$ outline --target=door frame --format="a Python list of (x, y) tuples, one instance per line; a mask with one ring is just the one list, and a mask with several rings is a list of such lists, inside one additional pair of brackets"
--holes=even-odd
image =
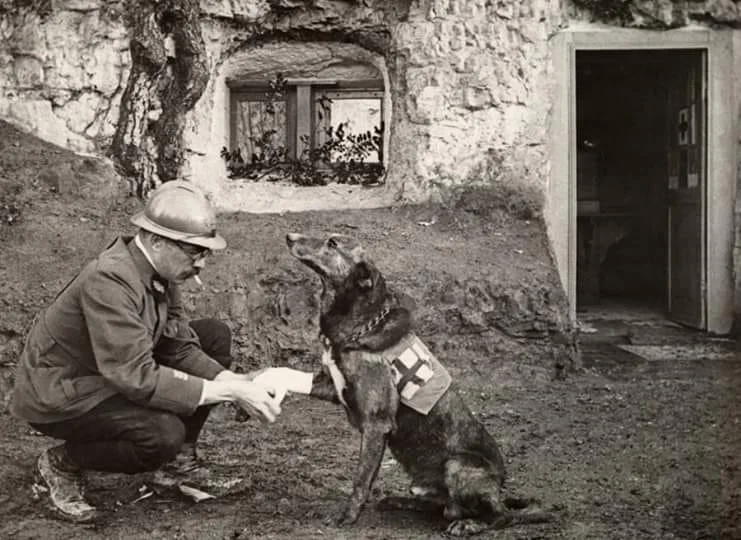
[(665, 31), (606, 28), (566, 29), (553, 36), (553, 70), (554, 80), (549, 152), (551, 167), (545, 207), (545, 218), (562, 285), (568, 297), (570, 320), (576, 322), (576, 234), (577, 230), (576, 117), (576, 50), (623, 50), (698, 49), (706, 51), (707, 65), (707, 155), (705, 202), (705, 228), (707, 237), (705, 243), (706, 279), (705, 287), (706, 331), (717, 334), (728, 334), (733, 320), (734, 296), (733, 269), (734, 213), (736, 193), (737, 115), (735, 110), (734, 43), (732, 30), (680, 29)]

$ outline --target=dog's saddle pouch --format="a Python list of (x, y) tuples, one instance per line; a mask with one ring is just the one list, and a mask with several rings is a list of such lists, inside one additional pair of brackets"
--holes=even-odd
[(402, 403), (425, 416), (435, 405), (449, 387), (451, 383), (451, 376), (445, 368), (414, 333), (410, 333), (398, 343), (381, 353), (391, 369), (396, 387)]

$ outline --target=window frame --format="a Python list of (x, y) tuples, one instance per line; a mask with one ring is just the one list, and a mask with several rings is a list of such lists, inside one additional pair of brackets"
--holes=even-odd
[[(269, 101), (266, 94), (269, 89), (269, 83), (266, 81), (255, 81), (248, 84), (243, 84), (230, 88), (229, 141), (229, 150), (234, 150), (236, 145), (238, 105), (242, 101), (265, 102)], [(295, 89), (288, 85), (285, 98), (286, 106), (285, 113), (286, 117), (285, 136), (284, 144), (289, 156), (295, 155), (295, 139), (292, 135), (296, 130), (296, 116), (295, 112), (296, 106), (296, 100)]]
[[(316, 148), (325, 142), (326, 136), (319, 129), (321, 126), (318, 117), (318, 98), (322, 95), (327, 96), (330, 100), (341, 99), (378, 99), (379, 103), (380, 128), (383, 130), (385, 114), (384, 104), (385, 92), (383, 88), (373, 87), (372, 82), (360, 82), (360, 84), (327, 86), (323, 85), (316, 85), (312, 87), (311, 112), (312, 121), (311, 132), (311, 138), (312, 148)], [(378, 152), (378, 161), (370, 161), (367, 163), (383, 163), (383, 147)]]
[[(378, 98), (381, 106), (380, 115), (382, 126), (385, 118), (385, 91), (383, 80), (345, 80), (339, 81), (320, 79), (288, 79), (286, 87), (286, 139), (284, 143), (289, 159), (295, 159), (300, 156), (303, 150), (301, 136), (308, 133), (311, 148), (317, 148), (317, 129), (319, 125), (317, 121), (316, 98), (321, 93), (341, 96), (353, 95), (361, 98)], [(238, 106), (241, 101), (268, 101), (269, 80), (258, 80), (236, 81), (228, 84), (229, 92), (229, 122), (228, 145), (229, 150), (235, 150), (237, 127), (237, 116)], [(383, 150), (379, 154), (379, 163), (383, 162)]]

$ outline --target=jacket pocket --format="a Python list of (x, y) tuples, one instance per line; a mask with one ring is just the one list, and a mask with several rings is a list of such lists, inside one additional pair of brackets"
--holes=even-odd
[(47, 328), (45, 320), (45, 313), (41, 313), (37, 318), (32, 330), (29, 334), (26, 345), (27, 351), (36, 361), (31, 364), (39, 368), (50, 368), (59, 367), (58, 354), (60, 351), (56, 340)]
[(63, 387), (63, 381), (67, 375), (64, 368), (58, 367), (45, 367), (41, 366), (33, 370), (33, 374), (28, 379), (28, 383), (32, 390), (31, 394), (36, 402), (43, 408), (48, 411), (60, 411), (64, 410), (68, 399)]
[(66, 398), (71, 401), (75, 401), (95, 393), (104, 387), (103, 378), (98, 375), (90, 375), (64, 379), (61, 382), (61, 387)]
[(56, 341), (45, 328), (42, 321), (40, 322), (36, 329), (33, 342), (36, 350), (36, 355), (40, 358), (48, 354), (53, 349), (56, 344)]

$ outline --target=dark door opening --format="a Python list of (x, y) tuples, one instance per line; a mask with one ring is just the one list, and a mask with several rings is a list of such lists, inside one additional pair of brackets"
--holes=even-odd
[[(690, 256), (702, 257), (701, 220), (702, 152), (692, 150), (703, 148), (702, 121), (703, 110), (690, 104), (700, 90), (702, 52), (685, 50), (601, 50), (576, 52), (577, 205), (577, 311), (614, 308), (640, 310), (660, 317), (671, 316), (671, 304), (689, 298), (690, 310), (699, 307), (693, 294), (701, 288)], [(689, 219), (672, 226), (679, 215), (676, 202), (677, 187), (688, 186), (692, 201), (699, 201)], [(694, 247), (689, 257), (671, 233), (681, 229), (685, 245)], [(686, 291), (671, 290), (670, 285), (688, 272), (691, 282), (681, 282)]]

